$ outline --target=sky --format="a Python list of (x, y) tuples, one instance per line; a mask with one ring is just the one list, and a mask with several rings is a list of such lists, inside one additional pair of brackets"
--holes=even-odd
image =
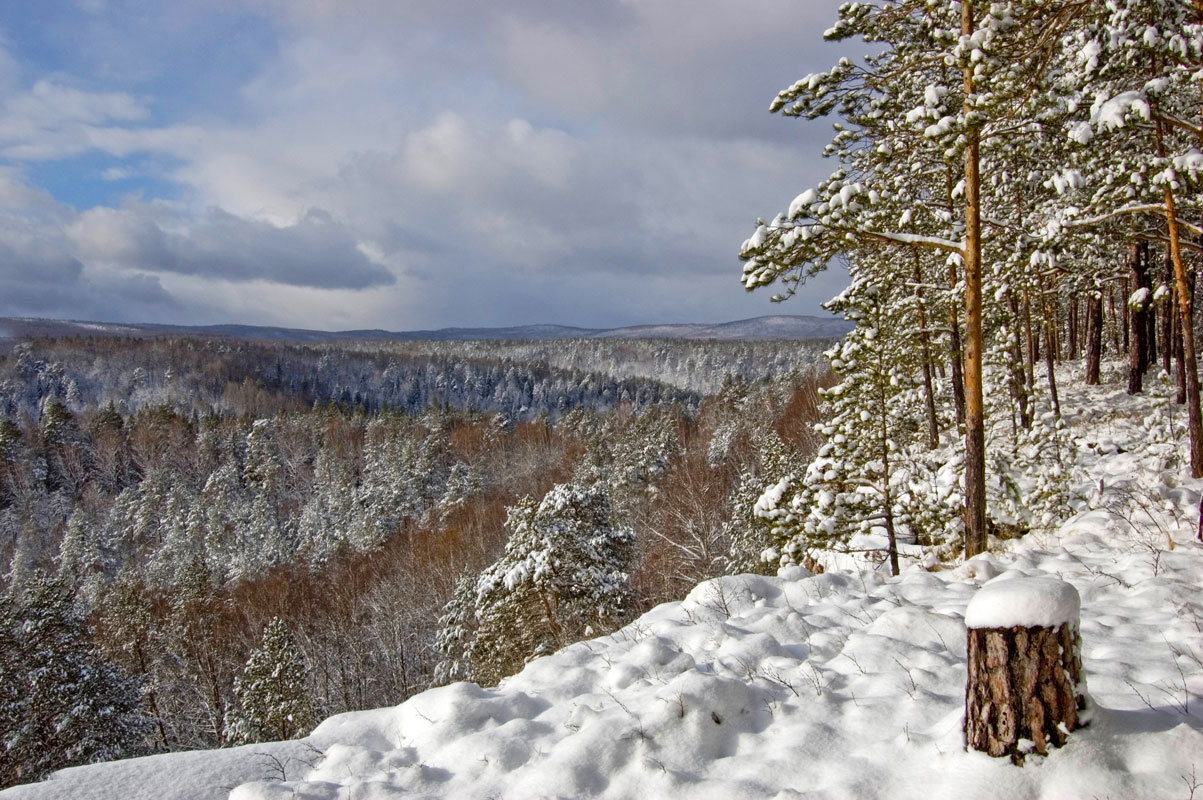
[(845, 283), (838, 264), (782, 306), (741, 288), (738, 250), (759, 217), (770, 218), (836, 166), (820, 156), (832, 126), (768, 114), (772, 97), (806, 73), (827, 69), (849, 46), (824, 43), (820, 34), (836, 19), (837, 0), (557, 0), (55, 0), (0, 4), (0, 314), (102, 321), (195, 324), (242, 323), (333, 330), (362, 328), (411, 329), (544, 323), (599, 327), (672, 322), (720, 322), (774, 313), (812, 314)]

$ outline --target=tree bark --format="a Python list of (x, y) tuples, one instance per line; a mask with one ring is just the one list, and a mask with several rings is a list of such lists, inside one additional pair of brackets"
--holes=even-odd
[(1049, 386), (1050, 402), (1056, 419), (1061, 419), (1061, 414), (1055, 371), (1054, 354), (1057, 350), (1054, 339), (1056, 326), (1055, 307), (1052, 292), (1047, 292), (1046, 298), (1044, 330), (1045, 338), (1045, 356), (1046, 372)]
[(1029, 751), (1046, 756), (1049, 746), (1064, 746), (1068, 733), (1083, 725), (1079, 712), (1086, 709), (1086, 696), (1077, 692), (1081, 681), (1080, 642), (1076, 625), (1067, 623), (1057, 627), (968, 629), (968, 680), (966, 690), (965, 741), (967, 747), (996, 757), (1009, 756), (1014, 763), (1021, 764)]
[(1165, 260), (1165, 285), (1169, 290), (1161, 299), (1159, 304), (1160, 322), (1160, 353), (1163, 371), (1168, 375), (1173, 373), (1171, 363), (1175, 349), (1174, 312), (1174, 279), (1172, 258), (1167, 249)]
[(1068, 349), (1067, 358), (1072, 361), (1078, 359), (1079, 341), (1079, 306), (1077, 292), (1070, 294), (1067, 310), (1067, 341)]
[(1120, 325), (1117, 316), (1113, 289), (1108, 288), (1107, 292), (1108, 318), (1110, 325), (1113, 351), (1117, 354), (1121, 352), (1120, 341)]
[(1087, 300), (1085, 384), (1090, 385), (1098, 385), (1100, 381), (1100, 372), (1102, 345), (1103, 305), (1102, 296), (1092, 293)]
[[(1174, 195), (1167, 182), (1163, 187), (1164, 209), (1167, 225), (1171, 261), (1174, 269), (1175, 281), (1179, 294), (1179, 311), (1181, 318), (1184, 369), (1186, 381), (1186, 393), (1190, 439), (1190, 460), (1192, 477), (1203, 478), (1203, 412), (1200, 407), (1200, 396), (1197, 359), (1195, 350), (1192, 314), (1192, 287), (1188, 283), (1187, 273), (1181, 252), (1179, 227)], [(1163, 123), (1159, 120), (1156, 126), (1158, 157), (1165, 158)]]
[[(1020, 423), (1023, 428), (1030, 429), (1031, 423), (1029, 400), (1025, 383), (1024, 366), (1024, 360), (1019, 341), (1017, 329), (1016, 334), (1011, 340), (1010, 355), (1011, 365), (1010, 372), (1011, 388), (1012, 394), (1018, 409)], [(1007, 297), (1008, 307), (1016, 328), (1020, 325), (1019, 304), (1013, 291), (1007, 291)]]
[[(965, 557), (969, 558), (985, 551), (987, 544), (985, 481), (984, 406), (982, 365), (982, 292), (980, 178), (980, 129), (971, 125), (966, 128), (965, 169), (965, 370), (966, 434), (965, 476)], [(962, 34), (969, 37), (975, 32), (973, 0), (962, 0)], [(964, 109), (966, 115), (973, 113), (968, 100), (975, 94), (973, 66), (964, 70), (964, 87), (967, 100)]]
[[(1183, 349), (1181, 316), (1178, 312), (1178, 302), (1176, 281), (1171, 285), (1174, 285), (1174, 310), (1171, 315), (1173, 319), (1173, 353), (1175, 365), (1176, 393), (1175, 402), (1179, 405), (1186, 404), (1186, 384), (1185, 365)], [(1193, 287), (1193, 279), (1191, 283)]]
[[(950, 375), (957, 425), (963, 426), (965, 418), (965, 402), (963, 364), (963, 350), (960, 332), (960, 322), (956, 303), (949, 301), (950, 356)], [(948, 279), (951, 290), (955, 290), (958, 281), (956, 267), (950, 260), (948, 267)]]
[(880, 419), (880, 429), (881, 455), (883, 467), (883, 489), (882, 493), (884, 521), (887, 534), (887, 544), (891, 575), (898, 576), (900, 572), (897, 543), (892, 504), (892, 495), (890, 489), (889, 432), (888, 415), (883, 394), (881, 405), (879, 409)]
[(916, 285), (916, 291), (920, 343), (922, 354), (922, 368), (928, 432), (928, 449), (935, 449), (939, 443), (939, 432), (935, 404), (932, 373), (932, 361), (926, 325), (926, 313), (923, 301), (922, 284), (922, 274), (919, 255), (915, 252), (914, 263), (914, 277)]
[[(1148, 367), (1147, 331), (1148, 331), (1147, 314), (1148, 301), (1146, 297), (1136, 308), (1132, 306), (1130, 296), (1124, 300), (1130, 329), (1128, 340), (1129, 344), (1129, 369), (1127, 393), (1131, 395), (1141, 393), (1143, 389), (1143, 376)], [(1147, 263), (1143, 257), (1141, 245), (1135, 242), (1130, 245), (1128, 262), (1129, 270), (1129, 281), (1133, 294), (1148, 287)]]
[(1030, 295), (1029, 291), (1025, 290), (1022, 304), (1023, 320), (1025, 336), (1025, 345), (1026, 357), (1025, 364), (1027, 380), (1027, 391), (1029, 395), (1034, 394), (1035, 380), (1034, 364), (1038, 359), (1038, 347), (1032, 325)]
[(1130, 350), (1130, 310), (1127, 302), (1133, 289), (1129, 277), (1125, 276), (1121, 281), (1120, 286), (1121, 311), (1123, 324), (1123, 348), (1126, 353)]

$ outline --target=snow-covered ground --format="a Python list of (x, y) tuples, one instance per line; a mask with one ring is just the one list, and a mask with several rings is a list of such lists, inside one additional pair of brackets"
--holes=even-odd
[[(660, 606), (617, 633), (538, 659), (494, 690), (461, 683), (425, 692), (397, 707), (333, 716), (304, 741), (147, 758), (62, 771), (45, 783), (0, 791), (0, 798), (230, 798), (234, 800), (430, 798), (923, 798), (1175, 798), (1203, 797), (1203, 546), (1194, 540), (1200, 482), (1178, 480), (1183, 470), (1165, 471), (1166, 448), (1145, 443), (1147, 406), (1111, 388), (1089, 393), (1065, 387), (1062, 403), (1072, 428), (1097, 449), (1082, 457), (1080, 512), (1054, 531), (1029, 535), (956, 567), (932, 572), (912, 563), (898, 579), (870, 569), (811, 576), (799, 569), (776, 578), (737, 576), (702, 583), (682, 602)], [(982, 584), (1019, 575), (1060, 576), (1080, 592), (1084, 669), (1094, 706), (1093, 721), (1047, 757), (1030, 756), (1023, 767), (962, 748), (966, 605)]]

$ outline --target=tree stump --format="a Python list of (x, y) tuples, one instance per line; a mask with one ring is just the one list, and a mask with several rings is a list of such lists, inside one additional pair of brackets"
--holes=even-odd
[(970, 602), (965, 616), (968, 630), (968, 674), (964, 731), (966, 746), (996, 757), (1007, 755), (1018, 765), (1030, 751), (1046, 756), (1049, 746), (1062, 746), (1070, 732), (1088, 722), (1086, 687), (1081, 671), (1079, 624), (1080, 599), (1074, 587), (1056, 578), (1001, 578), (982, 587)]

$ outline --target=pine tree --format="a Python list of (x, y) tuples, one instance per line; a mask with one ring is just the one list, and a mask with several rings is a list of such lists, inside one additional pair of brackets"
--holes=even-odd
[(58, 557), (58, 578), (79, 593), (80, 600), (86, 604), (94, 600), (104, 582), (103, 561), (95, 523), (82, 508), (77, 508), (70, 518), (60, 546)]
[[(1013, 156), (1023, 148), (1037, 150), (1051, 139), (1043, 127), (1057, 124), (1047, 99), (1062, 36), (1086, 6), (1069, 0), (1016, 0), (984, 6), (965, 0), (899, 0), (887, 4), (846, 3), (827, 38), (843, 40), (858, 36), (881, 46), (859, 66), (844, 58), (831, 71), (808, 76), (781, 93), (770, 108), (787, 115), (814, 118), (839, 113), (843, 119), (826, 153), (840, 157), (841, 165), (825, 183), (798, 196), (786, 211), (767, 223), (762, 220), (741, 249), (747, 289), (778, 283), (786, 288), (773, 299), (789, 297), (801, 282), (841, 256), (861, 261), (870, 243), (946, 255), (949, 287), (960, 292), (964, 316), (948, 305), (952, 373), (963, 375), (956, 399), (957, 418), (964, 423), (965, 555), (981, 553), (987, 542), (986, 429), (986, 357), (991, 332), (985, 322), (1009, 293), (1007, 281), (1014, 276), (995, 268), (1015, 252), (1015, 262), (1033, 247), (1025, 238), (1042, 220), (1015, 222), (1016, 186), (1029, 179)], [(1012, 386), (1020, 409), (1027, 405), (1012, 377)]]
[[(1184, 258), (1185, 217), (1188, 210), (1197, 210), (1203, 200), (1203, 127), (1197, 122), (1203, 97), (1197, 76), (1203, 65), (1203, 17), (1198, 3), (1191, 0), (1117, 0), (1104, 4), (1094, 4), (1079, 26), (1067, 34), (1065, 45), (1077, 120), (1067, 134), (1087, 151), (1082, 166), (1090, 202), (1070, 204), (1059, 217), (1062, 227), (1091, 229), (1129, 219), (1137, 221), (1129, 229), (1132, 239), (1151, 240), (1167, 247), (1173, 273), (1182, 341), (1192, 475), (1203, 478), (1203, 425), (1192, 313), (1192, 282)], [(1151, 236), (1147, 228), (1150, 223), (1159, 225)]]
[(767, 489), (783, 476), (801, 474), (805, 467), (794, 453), (773, 430), (761, 431), (756, 441), (757, 453), (755, 471), (747, 470), (741, 473), (739, 482), (731, 498), (731, 516), (725, 525), (729, 548), (725, 566), (728, 573), (775, 574), (779, 564), (779, 552), (773, 549), (772, 523), (756, 513), (756, 505)]
[[(846, 549), (859, 537), (854, 549), (874, 548), (886, 554), (892, 574), (899, 574), (898, 543), (902, 540), (929, 543), (932, 532), (941, 541), (951, 530), (946, 497), (933, 493), (935, 464), (930, 463), (925, 411), (915, 358), (921, 351), (909, 293), (889, 285), (902, 279), (885, 270), (868, 268), (876, 259), (866, 255), (852, 265), (853, 284), (826, 307), (842, 313), (858, 325), (828, 356), (841, 383), (824, 391), (823, 420), (816, 428), (826, 441), (803, 475), (791, 475), (767, 491), (757, 503), (756, 514), (771, 523), (774, 548), (783, 564), (806, 562), (817, 549)], [(884, 539), (884, 547), (874, 541), (879, 533)]]

